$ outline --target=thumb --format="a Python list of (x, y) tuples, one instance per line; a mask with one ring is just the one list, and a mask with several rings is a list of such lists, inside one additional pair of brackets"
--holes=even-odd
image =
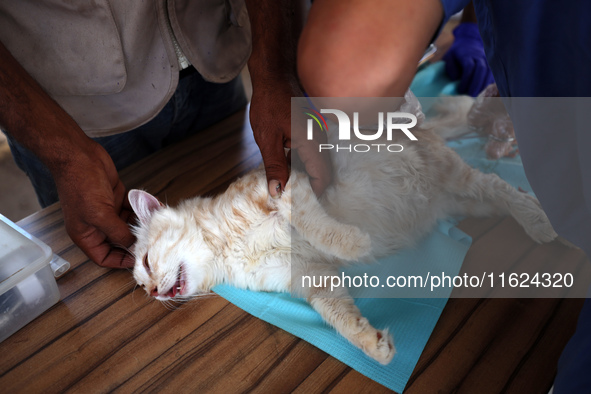
[(107, 267), (120, 268), (132, 268), (134, 264), (134, 260), (128, 250), (135, 241), (135, 237), (131, 232), (126, 222), (116, 214), (108, 214), (105, 220), (107, 222), (96, 227), (107, 236), (107, 242), (108, 248), (104, 248), (108, 253), (104, 256), (100, 265)]
[(104, 221), (96, 224), (97, 229), (104, 233), (110, 243), (127, 248), (131, 246), (135, 242), (135, 238), (132, 233), (128, 225), (117, 213), (108, 211), (104, 215)]
[(269, 194), (274, 198), (280, 196), (289, 178), (289, 170), (288, 161), (285, 155), (283, 146), (279, 143), (270, 146), (260, 147), (263, 159), (269, 190)]

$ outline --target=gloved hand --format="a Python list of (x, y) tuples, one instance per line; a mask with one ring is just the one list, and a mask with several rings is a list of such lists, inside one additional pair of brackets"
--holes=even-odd
[(457, 26), (453, 32), (455, 39), (452, 45), (443, 58), (447, 75), (453, 80), (461, 79), (458, 88), (458, 92), (463, 94), (467, 93), (475, 98), (485, 87), (494, 82), (493, 77), (485, 56), (482, 39), (480, 35), (476, 23), (464, 22)]

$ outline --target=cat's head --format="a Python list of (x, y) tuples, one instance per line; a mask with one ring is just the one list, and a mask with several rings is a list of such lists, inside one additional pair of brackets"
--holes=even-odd
[(134, 276), (135, 280), (150, 295), (161, 301), (173, 299), (182, 300), (207, 292), (213, 284), (213, 276), (211, 264), (213, 253), (210, 246), (204, 241), (202, 234), (190, 212), (185, 211), (163, 205), (157, 198), (144, 191), (138, 190), (131, 190), (128, 197), (131, 205), (139, 220), (138, 225), (132, 228), (137, 240), (132, 250), (135, 257)]

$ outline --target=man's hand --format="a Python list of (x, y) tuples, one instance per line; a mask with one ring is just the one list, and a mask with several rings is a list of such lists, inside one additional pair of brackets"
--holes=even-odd
[[(291, 129), (291, 97), (303, 97), (296, 75), (296, 65), (295, 61), (298, 38), (302, 28), (306, 7), (302, 0), (246, 0), (251, 24), (253, 48), (248, 64), (253, 86), (253, 94), (250, 113), (250, 119), (256, 141), (262, 154), (269, 186), (269, 192), (272, 197), (277, 197), (284, 188), (289, 177), (289, 156), (285, 155), (284, 148), (291, 149), (292, 158), (301, 160), (309, 176), (313, 189), (318, 195), (322, 193), (331, 180), (331, 169), (329, 160), (318, 153), (318, 142), (297, 138), (292, 140)], [(301, 123), (304, 129), (306, 120)]]
[[(292, 140), (291, 132), (291, 96), (296, 94), (285, 84), (278, 83), (268, 88), (260, 87), (254, 92), (251, 103), (250, 119), (256, 141), (263, 157), (270, 195), (274, 197), (278, 196), (286, 185), (289, 175), (290, 153), (293, 160), (299, 160), (310, 178), (311, 185), (316, 195), (321, 195), (331, 180), (331, 167), (328, 155), (319, 153), (318, 144), (324, 142), (315, 140), (309, 141), (305, 138), (305, 119), (294, 122), (302, 127), (300, 135)], [(283, 148), (291, 149), (287, 157)], [(299, 116), (298, 112), (292, 116)]]
[[(260, 150), (262, 155), (269, 187), (269, 192), (272, 197), (280, 195), (289, 177), (289, 163), (283, 147), (291, 149), (291, 134), (289, 114), (289, 96), (283, 96), (280, 94), (274, 94), (270, 95), (257, 89), (253, 93), (249, 114), (251, 126), (253, 130), (255, 140)], [(280, 107), (274, 111), (273, 107)]]
[(83, 152), (58, 171), (53, 172), (57, 187), (65, 222), (66, 229), (69, 235), (88, 257), (100, 266), (115, 268), (128, 268), (133, 267), (134, 261), (126, 251), (134, 243), (134, 238), (129, 229), (127, 222), (132, 214), (127, 198), (126, 190), (119, 178), (115, 167), (110, 157), (104, 149), (97, 143), (92, 143), (89, 149)]

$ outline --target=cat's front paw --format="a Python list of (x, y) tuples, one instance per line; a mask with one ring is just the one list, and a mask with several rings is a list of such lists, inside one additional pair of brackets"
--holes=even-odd
[(338, 242), (333, 242), (331, 249), (331, 253), (342, 259), (350, 261), (357, 261), (365, 257), (368, 257), (371, 253), (371, 240), (369, 234), (363, 232), (357, 227), (353, 226), (343, 225), (343, 228), (340, 229), (341, 237), (338, 237)]
[(356, 336), (355, 341), (360, 348), (370, 357), (384, 365), (387, 365), (392, 359), (396, 352), (394, 345), (392, 336), (388, 331), (388, 329), (378, 330), (371, 326), (365, 317), (358, 320), (361, 330)]
[(311, 224), (302, 222), (298, 230), (310, 244), (324, 253), (349, 261), (358, 261), (363, 258), (371, 256), (372, 249), (370, 235), (364, 232), (356, 226), (344, 224), (329, 218), (326, 222), (316, 221)]

